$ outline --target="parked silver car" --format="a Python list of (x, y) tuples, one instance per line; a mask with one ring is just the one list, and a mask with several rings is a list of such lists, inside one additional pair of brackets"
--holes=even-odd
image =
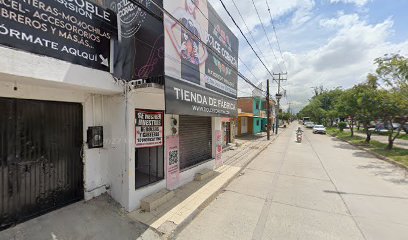
[(313, 128), (315, 124), (316, 123), (310, 122), (306, 122), (305, 125), (306, 128)]

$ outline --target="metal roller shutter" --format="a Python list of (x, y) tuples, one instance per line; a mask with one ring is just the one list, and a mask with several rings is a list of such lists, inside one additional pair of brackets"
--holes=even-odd
[(179, 119), (179, 126), (180, 148), (180, 168), (184, 169), (204, 161), (212, 158), (212, 138), (211, 117), (207, 117), (187, 116), (181, 115)]

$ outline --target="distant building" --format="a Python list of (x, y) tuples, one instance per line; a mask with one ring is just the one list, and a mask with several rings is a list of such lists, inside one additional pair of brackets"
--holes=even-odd
[[(237, 129), (236, 130), (237, 135), (239, 136), (247, 134), (257, 134), (261, 132), (266, 132), (267, 128), (267, 102), (265, 98), (259, 97), (239, 97), (238, 100), (238, 109), (241, 109), (238, 113), (238, 122), (236, 125)], [(274, 100), (270, 100), (271, 120), (271, 124), (275, 123), (274, 122), (274, 116), (273, 111), (275, 104)]]
[[(205, 169), (214, 169), (223, 165), (222, 150), (232, 141), (231, 130), (235, 128), (231, 121), (237, 120), (238, 50), (238, 39), (221, 19), (207, 0), (196, 1), (174, 0), (156, 1), (155, 5), (147, 1), (99, 0), (64, 1), (42, 0), (44, 7), (40, 9), (31, 1), (5, 1), (1, 1), (0, 31), (0, 171), (2, 178), (0, 182), (0, 228), (4, 228), (74, 202), (91, 199), (104, 193), (108, 194), (127, 211), (133, 211), (140, 207), (142, 199), (163, 189), (174, 190), (194, 180), (195, 174)], [(204, 43), (208, 37), (217, 42), (223, 54), (208, 51)], [(200, 10), (209, 15), (192, 22), (197, 16), (188, 7)], [(33, 18), (33, 14), (51, 16), (47, 9), (64, 13), (51, 17)], [(163, 7), (180, 21), (175, 21), (167, 14), (160, 18)], [(217, 23), (217, 30), (208, 30), (210, 20)], [(20, 19), (32, 19), (31, 24), (24, 24)], [(179, 22), (188, 25), (188, 30), (182, 27)]]

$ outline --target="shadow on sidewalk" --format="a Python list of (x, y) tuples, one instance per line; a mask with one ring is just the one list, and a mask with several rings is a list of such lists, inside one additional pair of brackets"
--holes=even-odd
[[(364, 169), (371, 170), (374, 175), (382, 177), (385, 181), (388, 181), (396, 184), (403, 185), (407, 185), (408, 187), (408, 171), (405, 170), (385, 162), (378, 162), (379, 160), (377, 161), (371, 161), (370, 163), (366, 164), (362, 164), (357, 167), (359, 169)], [(402, 177), (394, 177), (399, 174)]]
[(350, 195), (363, 196), (379, 198), (386, 198), (397, 199), (408, 200), (408, 197), (391, 196), (385, 195), (368, 194), (360, 193), (341, 192), (337, 191), (327, 190), (322, 191), (326, 193), (327, 193), (343, 195)]
[(130, 219), (125, 211), (109, 195), (105, 194), (86, 202), (78, 202), (22, 223), (0, 232), (0, 239), (15, 240), (42, 240), (46, 239), (59, 240), (73, 239), (77, 240), (88, 239), (135, 239), (148, 229), (148, 226)]

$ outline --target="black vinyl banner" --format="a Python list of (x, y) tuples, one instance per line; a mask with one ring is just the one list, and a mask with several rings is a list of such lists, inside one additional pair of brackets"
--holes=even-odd
[(165, 78), (166, 111), (167, 114), (194, 115), (202, 116), (236, 117), (237, 115), (236, 99), (223, 96), (212, 91), (197, 87), (181, 80), (180, 80), (167, 76)]
[(0, 0), (0, 44), (34, 53), (51, 57), (77, 64), (109, 72), (110, 68), (111, 38), (116, 35), (117, 29), (116, 15), (111, 11), (85, 0)]
[[(164, 38), (163, 15), (162, 11), (158, 8), (149, 0), (136, 0), (140, 5), (136, 5), (128, 0), (106, 0), (106, 6), (113, 10), (118, 16), (120, 21), (119, 40), (115, 42), (114, 75), (124, 80), (145, 79), (164, 75)], [(162, 6), (163, 4), (162, 0), (153, 0), (157, 5)]]
[[(236, 98), (237, 96), (237, 85), (238, 77), (237, 73), (238, 65), (238, 46), (239, 42), (237, 38), (221, 19), (212, 6), (208, 3), (208, 16), (210, 21), (208, 21), (208, 30), (207, 43), (215, 51), (208, 51), (208, 57), (205, 64), (206, 87), (224, 94), (228, 96)], [(222, 58), (218, 57), (222, 55)]]

